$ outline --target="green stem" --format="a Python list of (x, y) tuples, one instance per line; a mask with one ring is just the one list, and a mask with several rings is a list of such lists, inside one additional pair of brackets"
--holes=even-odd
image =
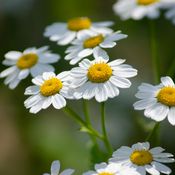
[(160, 123), (156, 123), (153, 128), (151, 132), (148, 136), (145, 141), (151, 141), (156, 135), (156, 139), (154, 140), (158, 141), (159, 140), (157, 134), (158, 136), (158, 132), (160, 127)]
[(105, 104), (103, 101), (101, 104), (101, 120), (102, 130), (104, 138), (104, 143), (109, 153), (112, 154), (113, 150), (108, 138), (106, 130), (105, 121)]
[(149, 20), (150, 24), (150, 29), (151, 45), (152, 61), (153, 72), (154, 74), (154, 79), (155, 83), (158, 83), (159, 81), (159, 61), (157, 53), (157, 44), (156, 29), (155, 22), (153, 20)]
[(87, 132), (92, 135), (93, 135), (98, 138), (102, 140), (103, 140), (103, 136), (102, 135), (97, 132), (99, 131), (97, 131), (86, 123), (75, 111), (70, 108), (71, 107), (66, 106), (64, 109), (64, 110), (68, 115), (69, 113), (69, 116), (73, 118), (73, 119), (77, 121), (77, 124), (78, 122), (80, 126), (83, 126), (86, 131)]

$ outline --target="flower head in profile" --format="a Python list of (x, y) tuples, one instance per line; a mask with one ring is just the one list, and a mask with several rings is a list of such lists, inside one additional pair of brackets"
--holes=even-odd
[(6, 54), (5, 55), (5, 59), (3, 62), (4, 66), (5, 65), (10, 67), (6, 69), (0, 73), (0, 78), (2, 78), (6, 77), (4, 83), (9, 86), (10, 89), (14, 89), (20, 82), (20, 81), (24, 79), (30, 74), (34, 77), (41, 74), (46, 71), (54, 71), (54, 67), (49, 64), (54, 63), (58, 61), (60, 57), (58, 54), (54, 54), (49, 51), (47, 46), (37, 49), (35, 48), (29, 48), (23, 51), (24, 52), (15, 51), (11, 51)]
[(57, 75), (54, 74), (56, 73), (50, 72), (45, 72), (41, 75), (37, 76), (36, 78), (32, 79), (32, 82), (36, 85), (28, 87), (25, 91), (25, 95), (31, 95), (24, 103), (24, 104), (27, 109), (30, 108), (30, 112), (32, 113), (36, 113), (40, 111), (41, 109), (45, 109), (49, 107), (52, 104), (56, 109), (60, 109), (66, 106), (66, 102), (65, 98), (70, 99), (72, 99), (72, 97), (69, 93), (69, 82), (68, 84), (69, 77), (69, 73), (68, 70)]
[(51, 41), (56, 41), (58, 45), (66, 45), (70, 43), (76, 38), (78, 33), (81, 31), (85, 30), (89, 30), (94, 31), (100, 33), (105, 33), (107, 34), (112, 32), (112, 29), (108, 28), (109, 26), (113, 25), (113, 22), (109, 21), (101, 22), (92, 22), (90, 18), (86, 17), (76, 17), (78, 18), (74, 18), (67, 21), (69, 22), (65, 23), (61, 22), (55, 23), (47, 27), (46, 28), (44, 35), (44, 36), (49, 37)]
[(95, 51), (94, 52), (95, 60), (91, 61), (87, 59), (85, 59), (81, 62), (79, 63), (79, 67), (76, 67), (71, 70), (72, 83), (71, 86), (74, 90), (73, 94), (76, 99), (80, 99), (81, 98), (89, 100), (95, 97), (95, 99), (99, 102), (103, 102), (107, 100), (109, 98), (113, 98), (119, 95), (119, 89), (117, 88), (129, 88), (131, 85), (131, 83), (127, 78), (133, 77), (137, 75), (137, 70), (132, 68), (130, 65), (124, 64), (122, 64), (126, 61), (122, 59), (118, 59), (110, 62), (102, 57), (99, 57), (99, 53)]
[(161, 82), (159, 85), (155, 86), (148, 84), (144, 83), (140, 86), (138, 88), (138, 92), (136, 95), (136, 97), (140, 99), (138, 102), (134, 103), (134, 108), (137, 110), (144, 110), (144, 115), (147, 117), (159, 122), (163, 120), (167, 117), (169, 122), (173, 125), (175, 125), (175, 85), (173, 81), (170, 77), (166, 76), (168, 77), (163, 77), (161, 78)]
[(119, 164), (113, 163), (108, 164), (103, 162), (104, 163), (96, 164), (95, 166), (95, 170), (93, 171), (89, 171), (82, 174), (84, 175), (138, 175), (136, 171), (133, 169), (124, 167)]
[(140, 175), (146, 175), (146, 172), (152, 175), (160, 175), (160, 173), (166, 174), (170, 174), (171, 173), (171, 169), (162, 163), (170, 163), (174, 162), (174, 157), (172, 154), (163, 152), (164, 150), (163, 148), (159, 147), (155, 147), (150, 149), (150, 144), (147, 142), (144, 143), (137, 143), (133, 145), (132, 146), (132, 147), (123, 146), (113, 153), (113, 158), (110, 159), (110, 162), (117, 163), (121, 163), (123, 166), (130, 167), (134, 168)]
[(130, 19), (138, 20), (143, 19), (141, 18), (147, 17), (150, 19), (154, 19), (159, 17), (160, 15), (160, 9), (164, 3), (167, 3), (173, 0), (120, 0), (116, 2), (113, 7), (115, 13), (120, 16), (122, 20), (126, 20), (132, 18)]
[(80, 61), (81, 59), (91, 55), (98, 50), (99, 54), (99, 56), (102, 56), (106, 58), (107, 59), (109, 59), (109, 57), (105, 50), (103, 49), (108, 48), (113, 48), (116, 44), (116, 42), (127, 37), (127, 35), (121, 33), (121, 31), (115, 32), (107, 35), (105, 34), (89, 31), (85, 30), (87, 31), (80, 32), (77, 36), (77, 39), (72, 42), (73, 45), (69, 47), (68, 48), (66, 51), (67, 54), (65, 58), (66, 60), (70, 60), (70, 64), (74, 64), (73, 65)]
[(60, 173), (60, 163), (57, 159), (57, 161), (53, 161), (51, 165), (51, 173), (49, 174), (50, 173), (45, 173), (42, 175), (71, 175), (75, 172), (74, 171), (73, 169), (67, 169)]

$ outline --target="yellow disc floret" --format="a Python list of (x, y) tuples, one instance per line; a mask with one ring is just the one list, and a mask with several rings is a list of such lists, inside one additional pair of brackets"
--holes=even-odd
[(102, 43), (104, 39), (103, 35), (99, 34), (101, 35), (99, 35), (86, 39), (83, 44), (84, 48), (93, 48), (97, 46), (101, 43)]
[(112, 70), (110, 66), (107, 64), (103, 62), (99, 63), (97, 63), (93, 65), (88, 69), (88, 73), (87, 75), (89, 80), (94, 83), (103, 83), (107, 81), (108, 81), (112, 74)]
[(172, 107), (170, 106), (175, 106), (175, 87), (166, 87), (162, 88), (159, 92), (157, 96), (158, 101), (163, 104)]
[(149, 5), (159, 1), (160, 0), (137, 0), (137, 3), (140, 5)]
[(41, 87), (40, 88), (40, 93), (44, 96), (48, 97), (49, 96), (55, 95), (57, 93), (62, 89), (63, 85), (61, 81), (62, 80), (60, 80), (56, 78), (52, 78), (50, 79), (45, 81)]
[(38, 55), (34, 53), (27, 53), (29, 54), (25, 54), (21, 56), (18, 60), (16, 64), (19, 69), (27, 69), (33, 67), (38, 61)]
[(112, 173), (106, 172), (102, 172), (97, 175), (115, 175)]
[(67, 24), (68, 29), (74, 31), (79, 31), (85, 29), (89, 29), (91, 26), (91, 20), (89, 18), (85, 17), (80, 17), (78, 18), (74, 18), (69, 20)]
[(131, 162), (139, 166), (143, 166), (144, 165), (149, 164), (153, 161), (153, 157), (151, 153), (149, 151), (145, 150), (136, 150), (131, 154), (130, 158)]

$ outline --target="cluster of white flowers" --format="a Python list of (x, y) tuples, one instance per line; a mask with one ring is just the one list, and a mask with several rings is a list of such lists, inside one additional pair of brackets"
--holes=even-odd
[(166, 10), (165, 15), (166, 18), (172, 20), (173, 24), (175, 24), (175, 0), (117, 0), (113, 7), (114, 12), (121, 17), (122, 20), (126, 20), (132, 18), (130, 19), (138, 20), (143, 19), (141, 18), (147, 17), (150, 19), (155, 19), (159, 17), (160, 15), (160, 10), (162, 9)]
[[(163, 152), (164, 150), (163, 148), (159, 147), (155, 147), (150, 149), (150, 145), (148, 141), (143, 143), (137, 143), (133, 145), (132, 146), (132, 147), (123, 146), (114, 152), (108, 163), (102, 162), (104, 163), (96, 164), (95, 166), (95, 170), (83, 173), (83, 175), (146, 175), (146, 173), (148, 173), (152, 175), (160, 175), (161, 173), (165, 174), (169, 174), (172, 172), (170, 168), (163, 164), (164, 163), (171, 163), (175, 161), (172, 154)], [(63, 172), (59, 174), (60, 166), (60, 165), (59, 161), (54, 161), (51, 166), (51, 175), (69, 175), (73, 174), (74, 171), (71, 169), (64, 170)], [(50, 175), (48, 174), (42, 174), (45, 175)]]

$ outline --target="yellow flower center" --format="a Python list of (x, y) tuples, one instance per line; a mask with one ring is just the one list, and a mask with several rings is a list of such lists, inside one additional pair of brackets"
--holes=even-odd
[(105, 172), (101, 172), (103, 173), (99, 173), (98, 175), (113, 175), (113, 173)]
[(34, 53), (27, 53), (29, 54), (25, 54), (21, 56), (18, 60), (16, 64), (19, 69), (25, 69), (33, 67), (37, 62), (38, 60), (38, 55)]
[(50, 96), (54, 95), (60, 91), (63, 86), (62, 82), (60, 82), (62, 81), (56, 78), (52, 78), (50, 79), (45, 81), (41, 87), (40, 88), (40, 92), (42, 95), (47, 97)]
[(166, 87), (162, 88), (159, 92), (157, 96), (158, 101), (163, 104), (172, 107), (170, 106), (175, 106), (175, 87)]
[(139, 166), (143, 166), (144, 165), (149, 164), (153, 161), (153, 157), (151, 153), (149, 151), (143, 150), (137, 150), (133, 152), (130, 157), (131, 162)]
[(81, 17), (77, 18), (74, 18), (69, 20), (67, 25), (69, 26), (67, 26), (69, 30), (75, 31), (79, 31), (85, 29), (89, 29), (91, 26), (91, 20), (89, 18), (85, 17)]
[(102, 43), (104, 39), (103, 35), (99, 34), (101, 35), (99, 35), (86, 39), (83, 44), (84, 48), (93, 48), (97, 46), (101, 43)]
[(159, 1), (160, 0), (137, 0), (137, 3), (140, 5), (149, 5)]
[(112, 74), (112, 70), (110, 66), (108, 64), (101, 62), (103, 63), (97, 63), (93, 65), (88, 69), (88, 73), (87, 75), (89, 80), (94, 83), (102, 83), (106, 82), (110, 78)]

